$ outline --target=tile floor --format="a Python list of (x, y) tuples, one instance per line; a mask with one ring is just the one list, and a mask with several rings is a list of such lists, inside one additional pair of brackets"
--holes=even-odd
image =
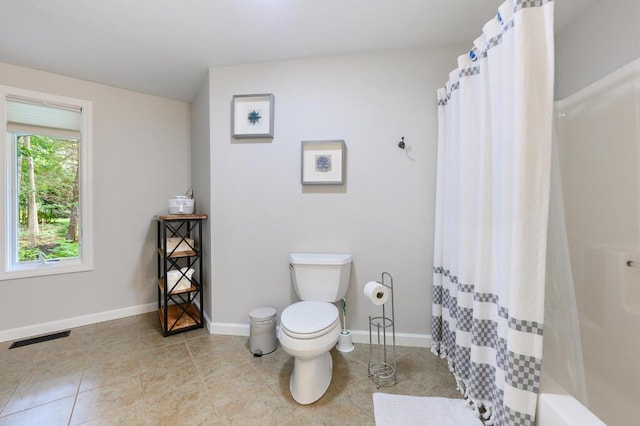
[(424, 348), (397, 347), (398, 385), (377, 389), (367, 376), (368, 346), (358, 344), (352, 353), (332, 352), (334, 363), (333, 380), (327, 393), (313, 405), (301, 406), (294, 402), (288, 390), (288, 380), (294, 361), (281, 348), (260, 358), (250, 355), (247, 337), (209, 335), (205, 328), (165, 338), (160, 334), (157, 314), (151, 313), (73, 329), (69, 337), (9, 350), (10, 342), (0, 343), (0, 425), (224, 425), (228, 424), (249, 425), (374, 425), (372, 394), (377, 391), (401, 394), (458, 397), (454, 380), (443, 361)]

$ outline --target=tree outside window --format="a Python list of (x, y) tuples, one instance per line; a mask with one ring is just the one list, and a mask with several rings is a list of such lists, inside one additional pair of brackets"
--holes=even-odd
[(18, 197), (18, 262), (48, 259), (78, 258), (79, 198), (78, 184), (79, 180), (78, 141), (32, 134), (17, 134), (16, 138)]

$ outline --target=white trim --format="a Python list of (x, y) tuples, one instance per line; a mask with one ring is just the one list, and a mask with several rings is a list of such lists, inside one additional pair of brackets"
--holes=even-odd
[(219, 323), (214, 323), (208, 322), (207, 327), (211, 335), (212, 334), (224, 335), (239, 336), (244, 336), (248, 337), (250, 334), (250, 328), (249, 324)]
[(146, 313), (156, 311), (157, 309), (157, 303), (152, 303), (140, 305), (97, 313), (38, 324), (6, 330), (0, 331), (0, 342), (2, 342), (45, 334), (71, 328), (83, 326)]
[[(0, 331), (0, 342), (30, 337), (76, 327), (84, 326), (146, 313), (156, 311), (157, 303), (150, 303), (135, 306), (102, 312), (23, 327)], [(204, 312), (203, 312), (206, 326), (210, 334), (250, 337), (250, 325), (246, 323), (212, 323)], [(431, 334), (396, 333), (396, 345), (411, 347), (431, 347)], [(354, 343), (369, 343), (369, 332), (361, 330), (351, 330)]]
[[(5, 207), (0, 209), (0, 241), (5, 242), (0, 245), (0, 280), (89, 271), (93, 270), (93, 213), (92, 148), (93, 139), (92, 126), (92, 102), (84, 100), (0, 85), (0, 149), (7, 158), (0, 160), (0, 196)], [(16, 238), (13, 225), (15, 220), (14, 203), (5, 201), (13, 199), (14, 169), (8, 162), (14, 158), (12, 143), (8, 142), (6, 102), (9, 97), (33, 100), (38, 103), (74, 106), (82, 111), (81, 137), (79, 149), (80, 230), (80, 259), (61, 259), (54, 262), (33, 262), (15, 263), (12, 243)]]
[[(396, 333), (396, 346), (431, 348), (431, 334), (400, 333)], [(369, 332), (361, 330), (352, 331), (352, 339), (353, 343), (369, 343)], [(387, 343), (390, 344), (389, 334), (387, 336)]]
[[(205, 314), (206, 326), (211, 334), (226, 335), (250, 337), (250, 327), (248, 323), (222, 323), (210, 322)], [(396, 333), (396, 346), (419, 347), (429, 348), (431, 345), (431, 334)], [(353, 343), (369, 343), (369, 332), (364, 330), (351, 330)]]

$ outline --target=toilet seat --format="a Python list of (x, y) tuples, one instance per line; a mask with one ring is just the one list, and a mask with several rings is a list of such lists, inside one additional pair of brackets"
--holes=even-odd
[(312, 339), (323, 335), (335, 328), (339, 315), (338, 309), (332, 304), (327, 302), (306, 301), (295, 303), (289, 306), (282, 312), (281, 319), (281, 330), (289, 336), (298, 339)]

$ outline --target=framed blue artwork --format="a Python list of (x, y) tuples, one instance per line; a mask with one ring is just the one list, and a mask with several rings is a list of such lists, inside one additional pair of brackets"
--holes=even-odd
[(274, 138), (274, 96), (271, 94), (255, 94), (253, 95), (234, 95), (232, 103), (232, 136), (237, 139), (242, 138)]
[(328, 141), (302, 141), (301, 168), (301, 184), (334, 184), (339, 185), (345, 183), (345, 142), (342, 140), (332, 140)]

